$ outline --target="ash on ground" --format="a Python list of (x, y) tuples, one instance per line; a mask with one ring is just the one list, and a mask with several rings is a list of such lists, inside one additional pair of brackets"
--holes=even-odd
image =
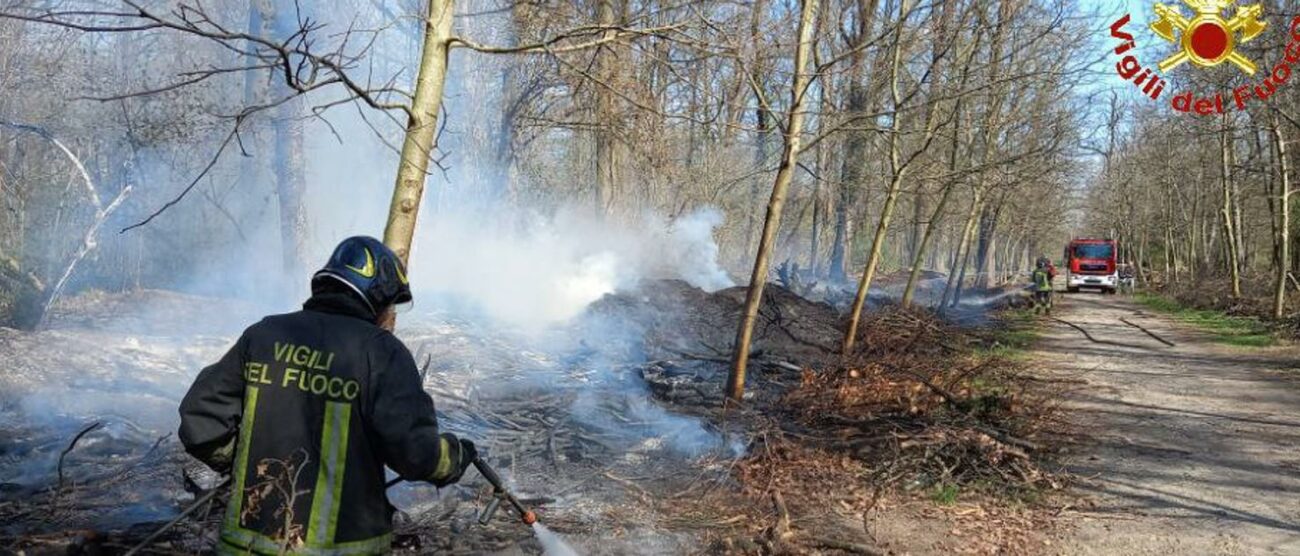
[[(720, 409), (728, 359), (745, 294), (744, 287), (707, 293), (680, 281), (647, 281), (633, 291), (606, 295), (569, 323), (539, 334), (512, 331), (461, 309), (404, 316), (397, 333), (414, 352), (445, 429), (475, 440), (518, 497), (535, 508), (540, 519), (586, 554), (681, 553), (708, 547), (710, 530), (722, 523), (709, 516), (691, 518), (670, 507), (735, 487), (736, 464), (752, 445), (753, 422)], [(121, 295), (89, 294), (70, 299), (57, 309), (48, 330), (31, 333), (0, 328), (0, 355), (10, 364), (0, 383), (0, 523), (0, 546), (30, 550), (95, 542), (119, 548), (131, 545), (193, 500), (196, 485), (187, 483), (181, 470), (189, 461), (173, 437), (177, 404), (197, 372), (225, 351), (243, 328), (268, 312), (252, 305), (147, 290)], [(487, 527), (478, 524), (478, 514), (490, 498), (488, 486), (471, 470), (462, 484), (446, 489), (402, 483), (389, 492), (396, 507), (399, 548), (410, 551), (540, 553), (531, 531), (504, 507)], [(765, 293), (754, 338), (748, 401), (758, 406), (777, 401), (814, 369), (833, 368), (844, 316), (832, 303), (811, 301), (772, 284)], [(190, 552), (211, 544), (222, 508), (219, 502), (165, 536), (161, 547)]]
[[(748, 441), (742, 429), (731, 430), (710, 412), (720, 402), (723, 362), (743, 296), (741, 288), (709, 294), (680, 282), (649, 282), (637, 292), (607, 296), (572, 323), (540, 335), (518, 334), (475, 318), (440, 312), (407, 316), (397, 332), (422, 364), (428, 361), (425, 382), (437, 405), (444, 428), (475, 440), (522, 499), (537, 506), (540, 518), (587, 553), (678, 552), (699, 544), (699, 532), (686, 528), (674, 532), (658, 526), (654, 500), (714, 488), (728, 479), (727, 465), (743, 453)], [(144, 291), (115, 295), (92, 293), (69, 299), (58, 307), (47, 330), (33, 333), (0, 328), (0, 356), (10, 362), (0, 398), (0, 520), (11, 543), (39, 538), (54, 544), (83, 542), (82, 531), (115, 532), (100, 538), (126, 543), (177, 513), (194, 497), (180, 469), (188, 462), (174, 437), (177, 404), (199, 369), (217, 359), (245, 327), (263, 315), (255, 306), (164, 292)], [(430, 486), (402, 485), (391, 490), (405, 547), (456, 553), (511, 549), (535, 553), (539, 549), (528, 529), (513, 522), (505, 509), (488, 528), (477, 525), (477, 514), (486, 501), (487, 488), (472, 470), (463, 484), (440, 492)], [(775, 287), (768, 295), (779, 303), (765, 309), (756, 347), (781, 352), (782, 362), (820, 355), (838, 317), (829, 306), (809, 303)], [(210, 540), (220, 506), (208, 510), (209, 524), (191, 523), (167, 537), (175, 548), (197, 548)], [(681, 377), (691, 374), (694, 394), (688, 400), (668, 394), (660, 377)]]

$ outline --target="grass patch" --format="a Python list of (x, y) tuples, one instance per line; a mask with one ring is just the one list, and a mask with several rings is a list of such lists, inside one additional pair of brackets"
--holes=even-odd
[(1246, 347), (1265, 347), (1275, 345), (1278, 341), (1271, 329), (1264, 323), (1255, 318), (1231, 316), (1219, 311), (1192, 308), (1183, 305), (1172, 299), (1149, 292), (1139, 292), (1134, 295), (1134, 299), (1141, 304), (1156, 311), (1169, 314), (1178, 320), (1211, 333), (1213, 341), (1223, 344)]
[(936, 504), (947, 506), (953, 505), (957, 502), (960, 489), (956, 484), (948, 483), (943, 483), (936, 486), (934, 491), (930, 496)]
[(1014, 309), (1005, 311), (998, 315), (996, 325), (989, 331), (987, 344), (976, 348), (974, 352), (977, 356), (1017, 361), (1026, 359), (1029, 350), (1038, 338), (1039, 332), (1033, 312), (1029, 309)]

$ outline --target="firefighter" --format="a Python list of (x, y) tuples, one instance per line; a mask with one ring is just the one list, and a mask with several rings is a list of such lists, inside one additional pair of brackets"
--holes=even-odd
[(1044, 265), (1048, 273), (1049, 282), (1053, 281), (1057, 275), (1057, 270), (1050, 258), (1045, 255), (1040, 255), (1036, 262), (1037, 265)]
[(1132, 294), (1135, 286), (1135, 277), (1134, 266), (1130, 263), (1126, 263), (1118, 266), (1117, 272), (1118, 276), (1119, 290), (1123, 293), (1128, 294)]
[(1050, 261), (1044, 257), (1040, 257), (1036, 262), (1036, 268), (1031, 275), (1035, 314), (1039, 314), (1040, 310), (1050, 316), (1052, 303), (1052, 272), (1050, 269)]
[(179, 437), (189, 453), (217, 471), (231, 473), (232, 490), (217, 547), (217, 553), (373, 554), (390, 552), (393, 510), (385, 495), (385, 466), (405, 479), (445, 486), (456, 482), (478, 456), (473, 443), (439, 431), (433, 401), (424, 390), (411, 352), (391, 333), (395, 307), (413, 299), (401, 260), (374, 237), (353, 237), (343, 241), (311, 282), (312, 294), (301, 311), (267, 317), (247, 329), (222, 359), (201, 371), (180, 405)]

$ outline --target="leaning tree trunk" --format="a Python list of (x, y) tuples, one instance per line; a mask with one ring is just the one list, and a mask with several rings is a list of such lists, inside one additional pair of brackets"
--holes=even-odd
[[(902, 61), (902, 31), (911, 3), (906, 0), (899, 4), (898, 21), (892, 49), (890, 80), (890, 88), (893, 113), (891, 119), (891, 129), (889, 141), (891, 178), (873, 239), (872, 246), (850, 312), (848, 325), (842, 344), (842, 354), (847, 355), (852, 352), (861, 315), (880, 261), (883, 248), (902, 184), (912, 159), (904, 163), (901, 153), (902, 116), (901, 109), (903, 99), (900, 89), (900, 72)], [(926, 149), (934, 132), (934, 110), (927, 115), (921, 149)]]
[(799, 38), (794, 63), (794, 77), (791, 88), (791, 101), (782, 157), (774, 183), (746, 297), (743, 315), (737, 333), (728, 381), (727, 396), (736, 403), (742, 399), (752, 334), (757, 318), (769, 269), (771, 251), (777, 237), (784, 203), (794, 172), (801, 145), (801, 135), (805, 117), (803, 105), (812, 77), (807, 71), (812, 54), (814, 22), (818, 0), (803, 0), (799, 28)]
[[(76, 169), (87, 191), (89, 201), (95, 208), (94, 219), (84, 234), (81, 244), (66, 263), (56, 282), (46, 288), (33, 273), (20, 267), (17, 260), (0, 255), (4, 268), (0, 270), (0, 276), (11, 282), (15, 281), (19, 286), (10, 290), (17, 293), (11, 322), (20, 329), (32, 330), (42, 328), (50, 309), (57, 300), (79, 265), (98, 245), (98, 232), (111, 215), (117, 210), (132, 190), (132, 185), (125, 185), (109, 203), (105, 205), (84, 163), (68, 146), (45, 129), (31, 125), (0, 121), (0, 127), (33, 134), (47, 141), (64, 155)], [(20, 221), (18, 228), (20, 234), (23, 227)]]
[[(951, 117), (953, 124), (947, 168), (950, 177), (945, 180), (940, 197), (929, 218), (921, 228), (912, 255), (911, 271), (901, 300), (901, 305), (909, 308), (913, 300), (926, 254), (935, 231), (939, 226), (944, 212), (959, 179), (956, 175), (957, 171), (963, 109), (962, 97), (958, 97), (954, 102)], [(953, 17), (953, 7), (945, 4), (942, 8), (937, 33), (937, 41), (943, 41), (936, 48), (942, 51), (942, 45), (951, 40), (948, 36)], [(965, 89), (969, 75), (969, 64), (978, 44), (978, 38), (964, 57), (966, 63), (958, 83), (958, 89)], [(939, 54), (935, 54), (931, 63), (935, 75), (942, 75), (943, 61)], [(928, 110), (939, 110), (938, 101), (931, 101)], [(919, 220), (924, 215), (919, 212), (916, 216), (918, 220), (917, 225), (921, 226)], [(930, 88), (933, 95), (934, 85)]]
[(1276, 115), (1274, 115), (1271, 129), (1280, 178), (1280, 218), (1278, 234), (1278, 259), (1276, 263), (1275, 289), (1273, 309), (1273, 319), (1282, 319), (1285, 315), (1287, 276), (1290, 265), (1290, 194), (1289, 163), (1283, 134)]
[(423, 47), (415, 93), (412, 103), (383, 241), (405, 262), (408, 260), (419, 209), (424, 191), (431, 155), (436, 145), (436, 134), (446, 74), (455, 0), (428, 0)]

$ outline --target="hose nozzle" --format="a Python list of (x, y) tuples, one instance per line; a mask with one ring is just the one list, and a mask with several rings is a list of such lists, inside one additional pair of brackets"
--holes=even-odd
[[(524, 524), (529, 525), (536, 523), (537, 519), (535, 513), (527, 509), (519, 502), (517, 498), (506, 489), (499, 475), (480, 458), (477, 458), (472, 462), (483, 478), (491, 484), (494, 490), (494, 495), (500, 498), (504, 498), (516, 511)], [(486, 512), (480, 518), (481, 522), (486, 523), (492, 516)], [(494, 501), (491, 507), (494, 514), (496, 502)]]

